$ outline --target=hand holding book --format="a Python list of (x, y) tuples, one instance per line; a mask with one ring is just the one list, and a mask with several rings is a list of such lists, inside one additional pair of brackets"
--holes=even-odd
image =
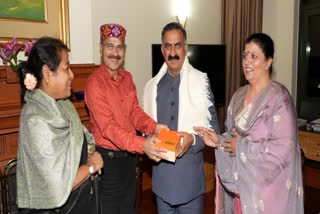
[(181, 136), (180, 144), (178, 146), (178, 151), (176, 155), (179, 158), (183, 156), (189, 149), (193, 144), (194, 140), (194, 136), (192, 134), (185, 132), (178, 132), (178, 135)]
[(150, 135), (146, 140), (144, 143), (143, 148), (143, 152), (152, 160), (156, 162), (158, 162), (162, 159), (166, 158), (166, 155), (165, 155), (167, 151), (166, 149), (162, 148), (156, 146), (156, 143), (160, 141), (155, 135)]
[(176, 131), (165, 129), (161, 129), (158, 135), (158, 139), (161, 141), (155, 142), (155, 145), (158, 147), (166, 150), (165, 154), (165, 158), (162, 158), (166, 160), (167, 160), (171, 162), (175, 162), (176, 158), (177, 150), (178, 152), (178, 147), (180, 144), (181, 135), (178, 135), (178, 132)]

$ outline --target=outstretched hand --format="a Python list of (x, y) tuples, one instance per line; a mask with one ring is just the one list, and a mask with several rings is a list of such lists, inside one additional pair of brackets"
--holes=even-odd
[(199, 127), (195, 126), (193, 128), (198, 135), (204, 140), (205, 144), (209, 146), (214, 148), (218, 146), (219, 144), (220, 139), (218, 135), (216, 134), (214, 130), (204, 127)]
[(229, 152), (231, 156), (232, 155), (236, 155), (237, 149), (237, 144), (240, 139), (241, 136), (240, 135), (234, 128), (231, 133), (234, 136), (230, 138), (225, 138), (224, 143), (220, 146), (224, 147), (224, 151)]
[(155, 142), (159, 142), (160, 140), (154, 135), (152, 135), (148, 137), (144, 143), (143, 150), (144, 153), (152, 160), (156, 162), (158, 162), (166, 157), (165, 154), (168, 151), (162, 148), (157, 147), (154, 143)]

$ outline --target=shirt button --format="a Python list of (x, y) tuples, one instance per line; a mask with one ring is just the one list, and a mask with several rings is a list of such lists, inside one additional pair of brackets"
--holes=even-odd
[(176, 118), (173, 116), (172, 115), (170, 119), (173, 120)]
[(175, 103), (173, 100), (171, 103), (171, 105), (172, 107)]

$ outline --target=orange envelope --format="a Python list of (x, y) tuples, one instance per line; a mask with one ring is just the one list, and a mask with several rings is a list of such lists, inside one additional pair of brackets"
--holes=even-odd
[(161, 148), (163, 148), (167, 150), (168, 151), (164, 154), (168, 157), (165, 159), (171, 162), (175, 162), (176, 158), (176, 154), (178, 146), (178, 145), (180, 142), (181, 136), (177, 135), (177, 131), (169, 130), (165, 129), (161, 129), (158, 135), (158, 138), (162, 141), (160, 142), (155, 142), (155, 145)]

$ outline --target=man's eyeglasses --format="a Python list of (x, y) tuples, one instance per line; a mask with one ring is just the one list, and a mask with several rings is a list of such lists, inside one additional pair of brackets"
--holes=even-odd
[(103, 43), (101, 44), (104, 46), (109, 50), (114, 50), (116, 48), (118, 50), (123, 50), (124, 49), (124, 45), (120, 45), (114, 46), (114, 45), (110, 43), (105, 43), (107, 44)]

